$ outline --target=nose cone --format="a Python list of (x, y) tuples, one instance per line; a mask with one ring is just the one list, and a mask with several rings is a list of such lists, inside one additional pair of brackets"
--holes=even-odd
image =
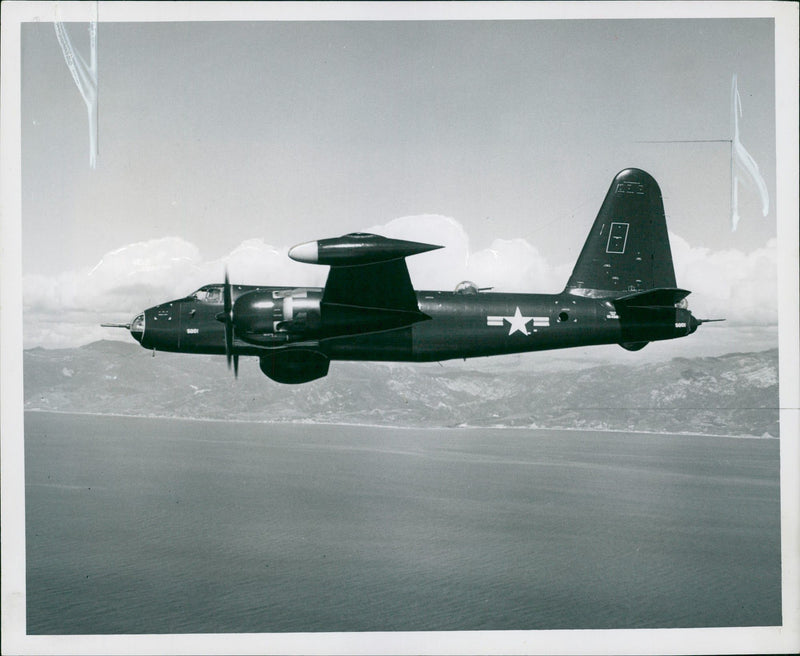
[(293, 247), (289, 250), (288, 254), (290, 258), (296, 261), (313, 264), (318, 262), (319, 256), (318, 241), (312, 241), (300, 244)]
[(134, 339), (141, 343), (143, 338), (145, 326), (145, 317), (144, 313), (139, 313), (132, 321), (130, 325), (130, 332)]

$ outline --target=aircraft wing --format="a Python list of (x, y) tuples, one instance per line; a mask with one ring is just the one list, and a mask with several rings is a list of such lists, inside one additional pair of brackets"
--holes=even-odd
[(322, 303), (328, 305), (332, 304), (345, 305), (409, 312), (418, 312), (417, 301), (404, 257), (393, 261), (353, 266), (332, 266), (325, 285)]

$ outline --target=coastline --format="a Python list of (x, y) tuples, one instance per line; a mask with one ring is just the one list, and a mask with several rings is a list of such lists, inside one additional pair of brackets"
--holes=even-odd
[(642, 430), (625, 431), (616, 429), (583, 427), (514, 426), (500, 425), (475, 426), (463, 423), (455, 426), (435, 426), (415, 425), (411, 426), (346, 422), (330, 422), (309, 420), (276, 420), (238, 419), (239, 418), (224, 419), (205, 417), (194, 417), (113, 413), (104, 413), (55, 410), (36, 408), (25, 408), (24, 413), (57, 414), (87, 416), (186, 421), (196, 422), (255, 424), (291, 426), (307, 425), (322, 426), (337, 426), (394, 430), (424, 430), (447, 431), (475, 430), (521, 431), (580, 432), (592, 432), (628, 435), (661, 436), (766, 440), (780, 441), (780, 436), (764, 435), (737, 435), (691, 432), (662, 432)]

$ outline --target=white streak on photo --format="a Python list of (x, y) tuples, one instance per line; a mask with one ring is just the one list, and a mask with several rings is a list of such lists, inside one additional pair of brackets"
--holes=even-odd
[(54, 24), (56, 35), (67, 65), (69, 69), (87, 108), (89, 132), (89, 162), (92, 169), (96, 168), (98, 149), (98, 72), (97, 49), (97, 5), (95, 4), (95, 17), (89, 24), (90, 61), (88, 65), (81, 55), (73, 47), (67, 31), (63, 23), (59, 19), (58, 7), (56, 5), (56, 20)]
[(766, 184), (760, 173), (758, 165), (750, 154), (741, 143), (739, 131), (739, 119), (742, 115), (741, 101), (738, 90), (737, 76), (735, 73), (732, 78), (731, 107), (734, 133), (731, 148), (731, 191), (732, 195), (731, 208), (732, 231), (736, 231), (740, 217), (738, 207), (738, 185), (739, 181), (738, 170), (743, 170), (751, 182), (755, 183), (762, 205), (762, 214), (765, 218), (769, 211), (769, 197)]

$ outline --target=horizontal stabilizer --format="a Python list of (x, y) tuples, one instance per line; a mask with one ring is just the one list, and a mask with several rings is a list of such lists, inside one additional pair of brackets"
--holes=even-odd
[(656, 288), (654, 289), (638, 292), (623, 296), (612, 301), (617, 310), (631, 308), (656, 307), (672, 307), (681, 301), (692, 292), (675, 288)]

